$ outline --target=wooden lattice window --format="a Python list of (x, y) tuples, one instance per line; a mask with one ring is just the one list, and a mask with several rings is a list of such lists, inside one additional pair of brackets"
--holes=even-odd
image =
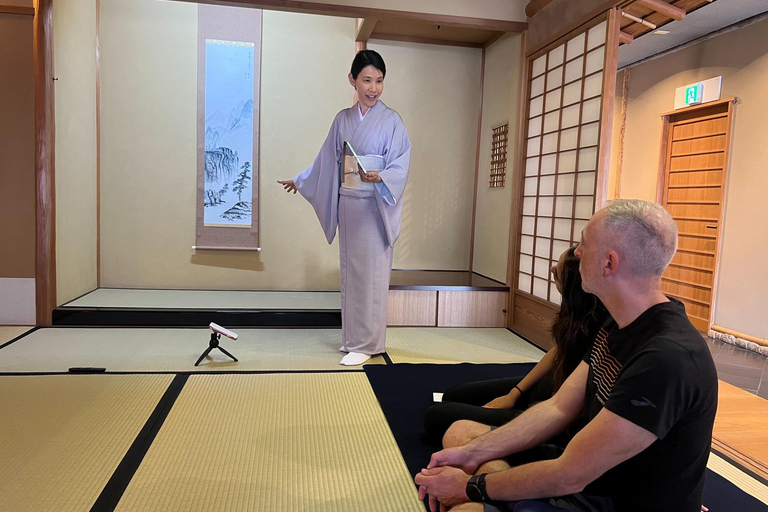
[(504, 187), (505, 183), (509, 124), (506, 124), (493, 129), (491, 155), (490, 188), (499, 188)]

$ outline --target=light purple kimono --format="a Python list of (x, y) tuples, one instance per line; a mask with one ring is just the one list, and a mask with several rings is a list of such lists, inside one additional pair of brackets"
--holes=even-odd
[[(342, 313), (342, 351), (372, 354), (382, 353), (385, 349), (386, 331), (387, 301), (394, 246), (400, 232), (401, 203), (408, 175), (410, 159), (410, 143), (404, 123), (396, 112), (378, 100), (361, 121), (358, 105), (341, 111), (335, 118), (328, 135), (312, 166), (293, 180), (297, 188), (313, 207), (330, 245), (339, 228)], [(383, 181), (372, 188), (360, 189), (341, 188), (344, 141), (348, 141), (363, 161), (383, 162), (383, 169), (366, 168), (366, 171), (377, 171)], [(369, 154), (382, 157), (366, 159)]]

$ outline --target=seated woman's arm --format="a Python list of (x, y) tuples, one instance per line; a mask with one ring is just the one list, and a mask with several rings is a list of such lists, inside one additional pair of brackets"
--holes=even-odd
[(549, 350), (529, 373), (506, 395), (496, 398), (485, 405), (484, 407), (504, 409), (513, 407), (522, 394), (528, 391), (548, 373), (552, 370), (557, 352), (557, 347), (554, 347)]

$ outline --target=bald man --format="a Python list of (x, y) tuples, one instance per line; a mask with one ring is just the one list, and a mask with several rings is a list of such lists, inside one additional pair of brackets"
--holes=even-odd
[[(661, 293), (661, 276), (677, 249), (677, 224), (660, 205), (638, 200), (616, 200), (595, 214), (584, 229), (577, 251), (584, 290), (598, 296), (613, 317), (602, 328), (586, 358), (551, 399), (539, 404), (499, 429), (468, 421), (455, 422), (444, 437), (445, 449), (434, 454), (427, 468), (415, 477), (422, 499), (429, 494), (431, 510), (453, 507), (453, 511), (474, 512), (506, 510), (521, 512), (573, 511), (578, 512), (699, 512), (717, 402), (717, 377), (713, 360), (701, 334), (690, 323), (680, 302)], [(562, 452), (542, 444), (561, 433), (580, 417), (588, 421)]]

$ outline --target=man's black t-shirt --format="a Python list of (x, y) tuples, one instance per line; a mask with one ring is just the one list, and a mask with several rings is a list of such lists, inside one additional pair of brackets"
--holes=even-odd
[(590, 366), (585, 407), (588, 419), (592, 419), (604, 408), (656, 435), (658, 439), (644, 451), (610, 470), (587, 487), (584, 493), (611, 497), (618, 512), (653, 511), (700, 512), (705, 470), (710, 450), (712, 430), (717, 406), (717, 374), (710, 352), (702, 336), (692, 325), (686, 316), (684, 306), (678, 301), (671, 299), (647, 310), (629, 325), (620, 330), (612, 319), (601, 329), (591, 350), (584, 359)]

